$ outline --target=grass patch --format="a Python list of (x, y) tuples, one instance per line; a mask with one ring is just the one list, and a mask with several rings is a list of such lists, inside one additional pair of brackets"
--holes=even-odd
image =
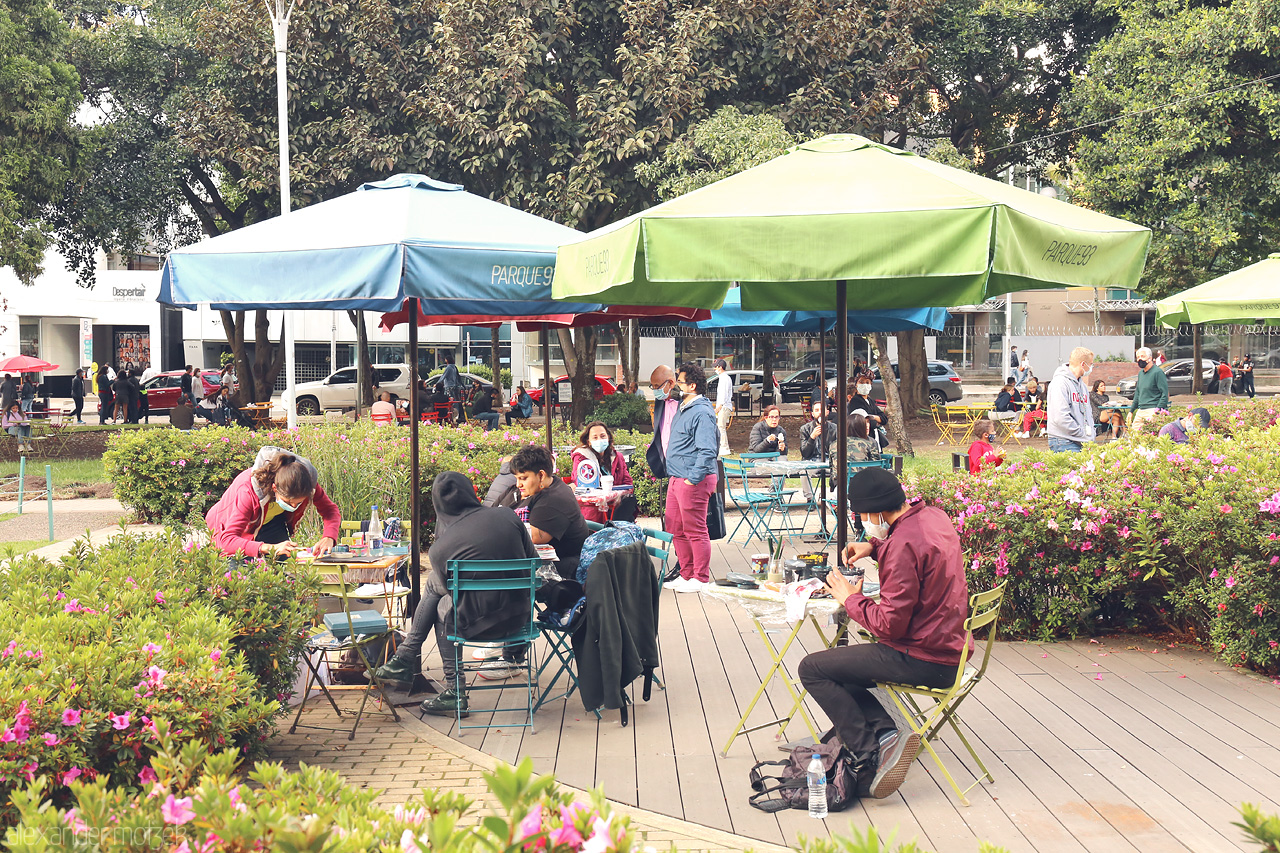
[(0, 544), (0, 559), (11, 559), (47, 545), (52, 544), (47, 540), (23, 540), (8, 542)]
[[(77, 485), (96, 485), (108, 483), (109, 479), (106, 474), (102, 459), (98, 458), (59, 460), (47, 463), (41, 460), (29, 460), (26, 469), (26, 476), (43, 478), (45, 464), (51, 464), (54, 490)], [(0, 477), (17, 476), (19, 469), (19, 462), (0, 462)]]

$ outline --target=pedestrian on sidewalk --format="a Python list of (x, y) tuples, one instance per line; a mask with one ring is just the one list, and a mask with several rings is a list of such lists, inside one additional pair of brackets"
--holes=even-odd
[(85, 397), (85, 389), (84, 380), (85, 372), (82, 368), (77, 370), (75, 376), (72, 381), (72, 393), (73, 407), (72, 416), (77, 424), (84, 424), (82, 416)]
[(100, 366), (96, 378), (99, 400), (99, 411), (100, 425), (104, 424), (112, 416), (114, 401), (114, 393), (110, 376), (111, 367), (107, 362)]
[(727, 431), (733, 412), (732, 397), (732, 378), (727, 372), (727, 360), (720, 358), (714, 362), (714, 369), (717, 379), (716, 401), (714, 405), (714, 410), (719, 438), (719, 456), (728, 456), (731, 452)]

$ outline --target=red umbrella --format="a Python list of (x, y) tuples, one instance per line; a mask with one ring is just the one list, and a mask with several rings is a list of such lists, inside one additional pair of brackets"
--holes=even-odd
[(40, 359), (23, 355), (19, 355), (0, 361), (0, 371), (15, 372), (41, 372), (55, 370), (60, 366), (49, 363)]

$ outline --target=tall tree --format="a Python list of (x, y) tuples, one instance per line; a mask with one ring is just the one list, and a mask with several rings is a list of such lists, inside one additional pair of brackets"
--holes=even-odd
[(77, 175), (79, 133), (73, 118), (80, 101), (78, 76), (73, 66), (64, 60), (68, 28), (47, 0), (0, 0), (0, 265), (12, 267), (20, 280), (29, 285), (40, 273), (52, 231), (48, 210), (62, 198), (67, 183)]
[(1259, 0), (1208, 3), (1201, 0), (1141, 0), (1118, 6), (1121, 22), (1117, 31), (1092, 54), (1092, 72), (1073, 96), (1069, 118), (1076, 125), (1098, 125), (1082, 131), (1073, 178), (1073, 201), (1152, 227), (1153, 238), (1141, 287), (1148, 296), (1157, 299), (1267, 256), (1280, 239), (1280, 84), (1262, 79), (1278, 72), (1275, 56), (1280, 49), (1280, 6)]

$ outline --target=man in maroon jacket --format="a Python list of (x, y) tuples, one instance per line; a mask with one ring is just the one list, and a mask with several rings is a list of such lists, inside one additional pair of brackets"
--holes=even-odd
[(878, 562), (881, 587), (878, 601), (862, 595), (862, 578), (849, 581), (837, 571), (827, 577), (828, 590), (844, 607), (851, 620), (868, 629), (880, 642), (839, 647), (809, 655), (799, 664), (799, 679), (832, 721), (842, 743), (855, 756), (861, 791), (879, 799), (896, 792), (920, 749), (920, 736), (906, 728), (898, 730), (892, 717), (871, 692), (878, 680), (945, 688), (954, 682), (965, 640), (963, 624), (968, 614), (968, 592), (959, 538), (947, 514), (938, 508), (907, 504), (904, 491), (894, 474), (882, 469), (864, 469), (851, 480), (849, 499), (851, 510), (859, 513), (870, 541), (850, 544), (843, 555), (847, 566), (869, 555)]

